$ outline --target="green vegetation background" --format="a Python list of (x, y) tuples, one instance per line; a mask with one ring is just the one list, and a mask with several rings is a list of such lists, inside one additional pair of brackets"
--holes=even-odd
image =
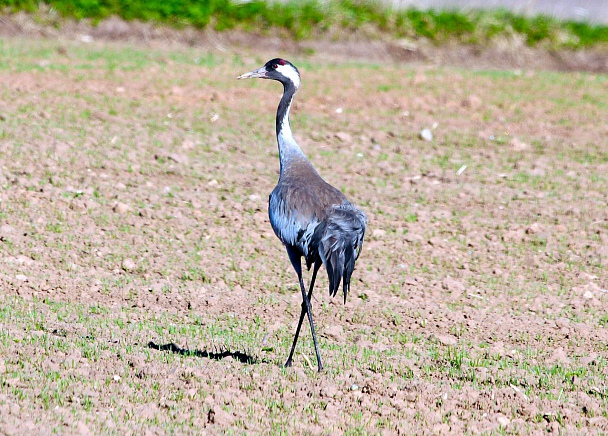
[(526, 17), (503, 10), (489, 11), (474, 10), (465, 12), (409, 9), (393, 9), (377, 1), (349, 0), (288, 0), (284, 2), (269, 1), (201, 0), (48, 0), (43, 3), (36, 0), (0, 0), (0, 6), (5, 13), (24, 11), (36, 14), (43, 5), (65, 18), (100, 20), (114, 15), (127, 20), (152, 21), (178, 27), (193, 26), (200, 29), (210, 26), (219, 31), (236, 28), (265, 33), (277, 28), (286, 30), (296, 39), (315, 37), (336, 29), (351, 31), (364, 28), (372, 35), (388, 34), (393, 37), (418, 39), (425, 38), (436, 43), (454, 41), (467, 44), (484, 44), (498, 37), (505, 36), (521, 35), (529, 46), (543, 45), (549, 48), (571, 48), (576, 49), (600, 45), (608, 46), (608, 26), (596, 25), (573, 21), (560, 21), (546, 16)]

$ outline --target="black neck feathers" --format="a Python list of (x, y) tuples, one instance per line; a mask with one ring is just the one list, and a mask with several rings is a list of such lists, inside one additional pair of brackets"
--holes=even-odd
[[(283, 83), (284, 87), (284, 92), (279, 104), (277, 111), (276, 120), (276, 133), (278, 138), (283, 128), (285, 123), (289, 123), (288, 115), (290, 107), (292, 103), (294, 95), (297, 90), (294, 85), (292, 81), (288, 81)], [(291, 134), (290, 128), (288, 129), (290, 136)]]

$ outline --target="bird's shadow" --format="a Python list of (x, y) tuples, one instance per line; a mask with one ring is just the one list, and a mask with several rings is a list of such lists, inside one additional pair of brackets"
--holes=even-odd
[(171, 343), (160, 345), (150, 341), (147, 346), (152, 349), (160, 351), (167, 351), (184, 356), (191, 356), (216, 360), (221, 360), (228, 357), (245, 364), (253, 364), (257, 363), (257, 359), (254, 357), (244, 352), (225, 350), (216, 352), (212, 352), (204, 350), (192, 350), (180, 347), (173, 343)]

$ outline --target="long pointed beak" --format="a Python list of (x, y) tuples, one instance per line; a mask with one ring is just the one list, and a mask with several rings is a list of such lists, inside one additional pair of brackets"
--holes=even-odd
[(238, 79), (261, 78), (267, 78), (266, 74), (266, 70), (264, 66), (260, 68), (252, 71), (241, 75), (236, 78)]

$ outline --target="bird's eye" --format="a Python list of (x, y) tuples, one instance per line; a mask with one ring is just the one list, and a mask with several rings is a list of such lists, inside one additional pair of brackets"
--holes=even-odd
[(279, 65), (276, 64), (272, 65), (273, 70), (274, 69), (277, 69), (279, 67), (277, 66)]

